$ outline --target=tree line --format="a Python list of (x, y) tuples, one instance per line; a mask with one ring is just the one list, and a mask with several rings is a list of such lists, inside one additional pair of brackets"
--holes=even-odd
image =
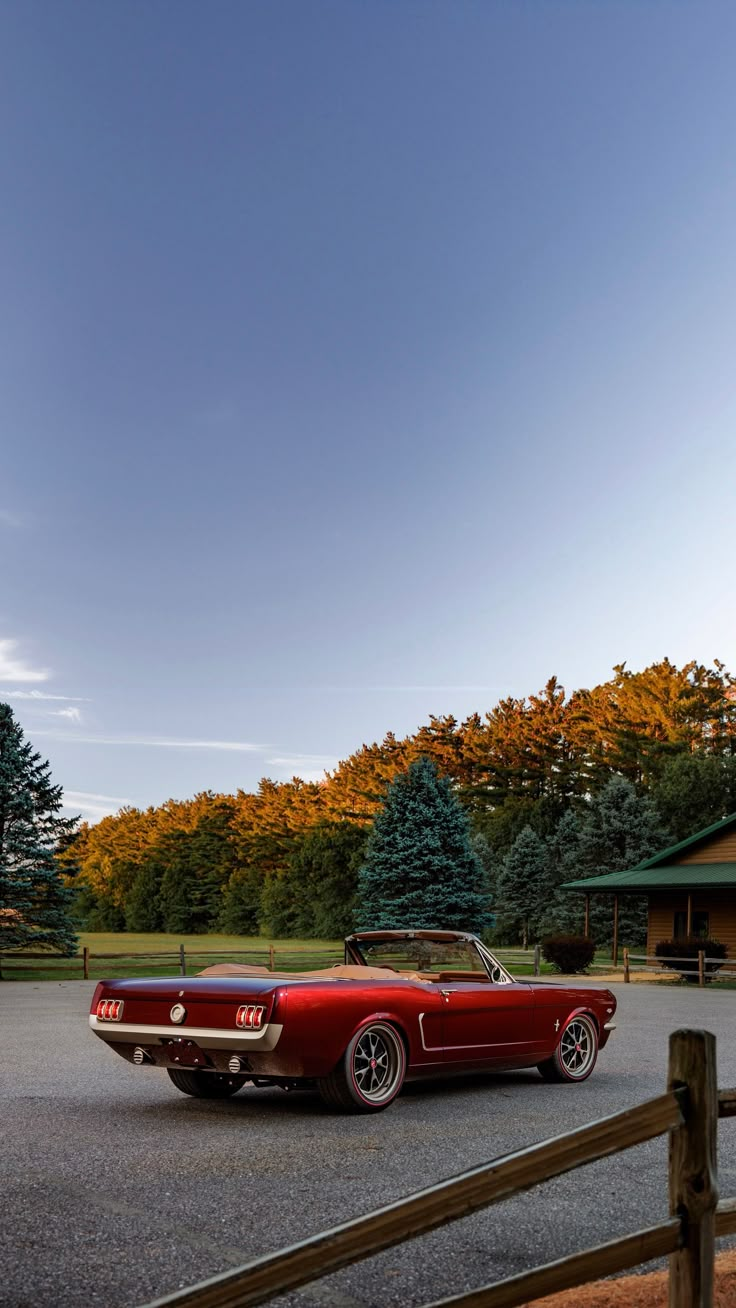
[[(736, 809), (736, 681), (720, 661), (709, 667), (693, 661), (680, 668), (666, 659), (635, 673), (619, 664), (608, 682), (567, 693), (554, 676), (537, 695), (503, 699), (493, 708), (460, 722), (450, 716), (434, 716), (413, 735), (362, 746), (321, 782), (262, 780), (256, 793), (206, 794), (144, 810), (127, 808), (93, 826), (82, 824), (59, 856), (74, 882), (76, 922), (90, 929), (208, 931), (330, 938), (349, 932), (355, 920), (358, 879), (368, 837), (391, 783), (422, 758), (430, 761), (466, 811), (498, 941), (536, 939), (545, 929), (580, 926), (581, 897), (558, 890), (563, 881), (625, 868)], [(634, 940), (641, 929), (641, 910), (627, 906), (622, 928)], [(593, 913), (593, 931), (602, 942), (610, 927), (602, 907)]]

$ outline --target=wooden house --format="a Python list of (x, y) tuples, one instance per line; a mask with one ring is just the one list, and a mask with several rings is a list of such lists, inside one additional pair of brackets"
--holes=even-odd
[(613, 899), (613, 960), (618, 961), (618, 913), (620, 896), (633, 894), (648, 897), (647, 955), (653, 955), (657, 941), (694, 935), (716, 939), (727, 945), (729, 958), (736, 958), (736, 814), (732, 814), (627, 871), (612, 873), (566, 883), (563, 888), (585, 893), (585, 928), (587, 934), (591, 894), (605, 894)]

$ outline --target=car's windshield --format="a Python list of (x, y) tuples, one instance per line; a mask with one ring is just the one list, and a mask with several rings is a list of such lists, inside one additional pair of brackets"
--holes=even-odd
[(486, 978), (487, 972), (482, 959), (474, 943), (467, 940), (445, 941), (414, 937), (399, 939), (359, 939), (355, 943), (365, 963), (371, 966), (389, 966), (399, 971), (434, 972), (454, 971), (476, 973)]

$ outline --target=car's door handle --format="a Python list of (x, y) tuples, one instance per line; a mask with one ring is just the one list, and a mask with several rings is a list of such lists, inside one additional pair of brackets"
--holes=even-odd
[(440, 993), (443, 998), (447, 999), (450, 994), (455, 993), (455, 991), (446, 989), (440, 989)]

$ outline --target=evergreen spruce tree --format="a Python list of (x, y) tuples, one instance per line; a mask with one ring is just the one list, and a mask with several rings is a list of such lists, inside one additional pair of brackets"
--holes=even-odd
[(68, 840), (77, 820), (58, 817), (62, 804), (62, 786), (52, 784), (49, 766), (24, 738), (24, 734), (9, 705), (0, 703), (0, 951), (21, 948), (51, 947), (66, 955), (75, 954), (77, 942), (70, 915), (73, 893), (63, 882), (56, 856), (59, 844)]
[(397, 776), (389, 786), (383, 807), (375, 819), (358, 879), (356, 922), (359, 929), (437, 928), (482, 931), (489, 923), (489, 905), (482, 865), (471, 848), (469, 823), (447, 780), (440, 777), (434, 764), (424, 756), (412, 764), (406, 773)]
[(517, 837), (503, 862), (497, 884), (498, 906), (501, 927), (505, 933), (512, 931), (525, 948), (539, 940), (550, 926), (549, 911), (554, 889), (551, 873), (549, 852), (545, 844), (530, 826), (526, 826)]
[[(640, 795), (632, 783), (623, 777), (614, 776), (590, 802), (580, 822), (580, 833), (576, 859), (577, 865), (569, 880), (628, 870), (673, 843), (670, 833), (664, 828), (654, 803), (649, 797)], [(640, 945), (646, 938), (647, 909), (645, 897), (627, 894), (620, 897), (619, 938), (622, 944)], [(610, 944), (612, 937), (612, 898), (596, 894), (591, 896), (591, 934), (598, 944)], [(574, 897), (578, 892), (562, 892)]]
[(580, 871), (581, 861), (581, 822), (575, 810), (570, 807), (561, 818), (556, 829), (546, 842), (549, 868), (554, 889), (545, 918), (544, 934), (552, 934), (561, 932), (582, 935), (584, 930), (584, 904), (581, 896), (559, 889), (566, 882), (585, 874)]

